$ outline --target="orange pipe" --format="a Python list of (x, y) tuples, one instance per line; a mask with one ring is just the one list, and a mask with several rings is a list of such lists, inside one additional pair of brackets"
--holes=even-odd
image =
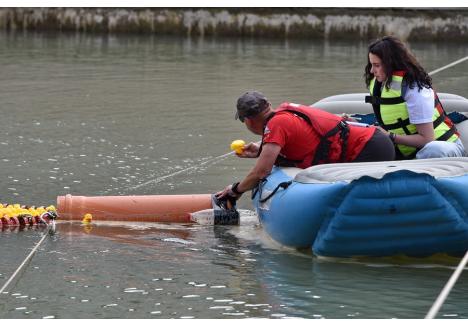
[(150, 222), (191, 223), (189, 214), (194, 212), (213, 207), (211, 194), (181, 195), (155, 195), (133, 196), (102, 196), (96, 197), (74, 196), (68, 194), (65, 196), (57, 196), (57, 213), (60, 220), (82, 220), (84, 215), (88, 213), (92, 214), (93, 221), (127, 221)]

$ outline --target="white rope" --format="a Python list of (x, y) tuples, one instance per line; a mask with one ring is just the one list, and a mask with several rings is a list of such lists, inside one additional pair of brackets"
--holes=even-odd
[(462, 58), (447, 65), (430, 72), (427, 74), (431, 75), (435, 74), (446, 69), (456, 65), (464, 61), (468, 60), (468, 56)]
[[(214, 158), (210, 159), (195, 166), (192, 166), (161, 177), (156, 178), (145, 182), (138, 185), (127, 188), (134, 190), (140, 188), (149, 184), (156, 184), (166, 179), (182, 173), (188, 171), (198, 168), (211, 162), (225, 157), (234, 154), (234, 151), (227, 153)], [(427, 74), (432, 75), (449, 68), (458, 64), (464, 61), (468, 60), (468, 55), (467, 57), (462, 58), (447, 65), (430, 72)]]
[[(468, 250), (462, 260), (441, 292), (429, 311), (425, 317), (425, 319), (432, 319), (436, 316), (449, 294), (456, 282), (463, 269), (464, 269), (468, 261)], [(449, 68), (467, 60), (468, 60), (468, 55), (447, 65), (430, 72), (427, 74), (432, 75)]]
[(226, 157), (235, 153), (236, 152), (232, 151), (227, 153), (207, 160), (197, 165), (186, 168), (167, 175), (156, 178), (145, 182), (138, 185), (127, 188), (127, 189), (131, 189), (134, 190), (147, 185), (150, 184), (156, 184), (166, 179), (182, 173), (191, 170), (196, 169), (207, 164), (215, 161), (224, 159)]
[[(45, 239), (49, 233), (51, 226), (53, 231), (55, 228), (55, 220), (52, 219), (51, 222), (48, 227), (45, 231), (43, 236), (25, 259), (15, 271), (5, 284), (4, 284), (0, 290), (0, 295), (2, 294), (9, 285), (15, 278), (26, 264), (27, 264), (34, 254), (38, 248)], [(42, 214), (41, 217), (42, 219)]]
[[(126, 188), (129, 189), (134, 190), (150, 184), (156, 184), (166, 179), (188, 171), (196, 169), (211, 162), (228, 156), (234, 154), (234, 151), (232, 151), (214, 158), (210, 159), (195, 166), (192, 166), (161, 177), (156, 178), (137, 185)], [(468, 60), (468, 56), (458, 60), (440, 68), (433, 71), (428, 74), (431, 75), (439, 72), (453, 66), (466, 60)]]
[(457, 282), (458, 278), (465, 267), (468, 261), (468, 250), (465, 255), (459, 264), (447, 283), (443, 289), (427, 314), (425, 319), (432, 319), (436, 316), (447, 297), (455, 284)]

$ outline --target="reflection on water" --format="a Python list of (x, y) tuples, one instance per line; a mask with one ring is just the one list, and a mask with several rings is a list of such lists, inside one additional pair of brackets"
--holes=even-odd
[[(278, 318), (422, 318), (427, 311), (456, 264), (456, 260), (442, 259), (436, 264), (429, 264), (425, 261), (407, 261), (406, 265), (398, 261), (356, 261), (317, 259), (308, 252), (298, 252), (282, 248), (262, 236), (258, 224), (251, 219), (237, 227), (123, 223), (105, 223), (94, 225), (82, 225), (78, 223), (59, 223), (56, 235), (47, 239), (11, 290), (2, 296), (0, 318), (229, 318), (250, 318), (255, 317)], [(18, 233), (5, 233), (2, 240), (11, 246), (9, 252), (16, 252), (17, 256), (7, 255), (2, 261), (0, 279), (4, 281), (41, 235), (31, 230)], [(464, 306), (467, 298), (463, 284), (467, 276), (462, 276), (441, 313), (447, 317), (467, 318)], [(260, 235), (253, 239), (252, 234)]]
[[(308, 104), (333, 94), (365, 91), (362, 76), (367, 44), (338, 42), (213, 39), (181, 39), (131, 36), (127, 37), (33, 34), (0, 34), (0, 105), (2, 124), (0, 146), (3, 177), (1, 202), (29, 204), (54, 204), (57, 196), (65, 194), (85, 195), (212, 193), (244, 176), (254, 161), (225, 156), (233, 139), (259, 140), (233, 119), (235, 99), (246, 89), (260, 89), (276, 105), (285, 100)], [(434, 261), (340, 261), (317, 259), (309, 252), (299, 252), (280, 247), (269, 239), (251, 216), (244, 211), (245, 224), (227, 227), (219, 226), (136, 224), (59, 224), (57, 234), (45, 241), (11, 289), (0, 298), (0, 318), (244, 318), (255, 317), (278, 318), (420, 318), (424, 316), (458, 262), (442, 259)], [(0, 232), (0, 285), (5, 282), (42, 236), (43, 229), (8, 229)], [(411, 45), (429, 72), (466, 55), (467, 45), (421, 44)], [(468, 67), (464, 64), (433, 77), (437, 90), (467, 96)], [(466, 273), (462, 275), (439, 315), (448, 318), (466, 318)], [(239, 204), (241, 209), (253, 209), (246, 194)]]

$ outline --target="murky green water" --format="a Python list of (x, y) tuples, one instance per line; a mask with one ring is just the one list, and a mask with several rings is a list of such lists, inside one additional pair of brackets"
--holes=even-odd
[[(243, 176), (254, 162), (235, 158), (217, 159), (227, 152), (232, 139), (258, 140), (233, 118), (236, 98), (247, 89), (261, 89), (275, 105), (285, 100), (308, 104), (333, 94), (364, 91), (362, 76), (367, 43), (292, 42), (226, 39), (182, 39), (127, 36), (116, 37), (32, 34), (0, 34), (0, 106), (2, 121), (0, 145), (2, 178), (1, 202), (39, 204), (55, 203), (56, 196), (68, 193), (83, 195), (212, 193)], [(244, 211), (242, 225), (237, 227), (208, 227), (192, 225), (102, 224), (86, 228), (76, 224), (60, 224), (56, 235), (46, 240), (26, 269), (6, 294), (0, 294), (0, 318), (239, 318), (256, 317), (279, 318), (420, 318), (424, 316), (452, 272), (456, 261), (418, 262), (372, 261), (356, 263), (320, 260), (307, 253), (300, 253), (282, 248), (271, 242), (254, 219)], [(4, 284), (42, 235), (41, 229), (20, 230), (6, 229), (0, 232), (0, 286)], [(468, 46), (461, 44), (412, 44), (413, 49), (429, 72), (467, 55)], [(467, 96), (468, 67), (465, 63), (434, 76), (436, 90)], [(448, 318), (467, 318), (467, 273), (463, 275), (438, 316)], [(239, 206), (247, 210), (253, 208), (245, 195)]]

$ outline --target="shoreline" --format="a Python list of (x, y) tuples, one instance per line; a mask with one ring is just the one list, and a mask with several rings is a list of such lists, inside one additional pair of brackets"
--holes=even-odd
[(391, 34), (407, 41), (447, 41), (456, 42), (468, 40), (468, 8), (438, 9), (396, 9), (378, 8), (372, 9), (346, 8), (173, 8), (21, 8), (0, 8), (0, 30), (13, 32), (24, 31), (45, 31), (110, 34), (174, 35), (182, 36), (199, 37), (209, 36), (258, 37), (285, 39), (354, 39), (368, 40)]

